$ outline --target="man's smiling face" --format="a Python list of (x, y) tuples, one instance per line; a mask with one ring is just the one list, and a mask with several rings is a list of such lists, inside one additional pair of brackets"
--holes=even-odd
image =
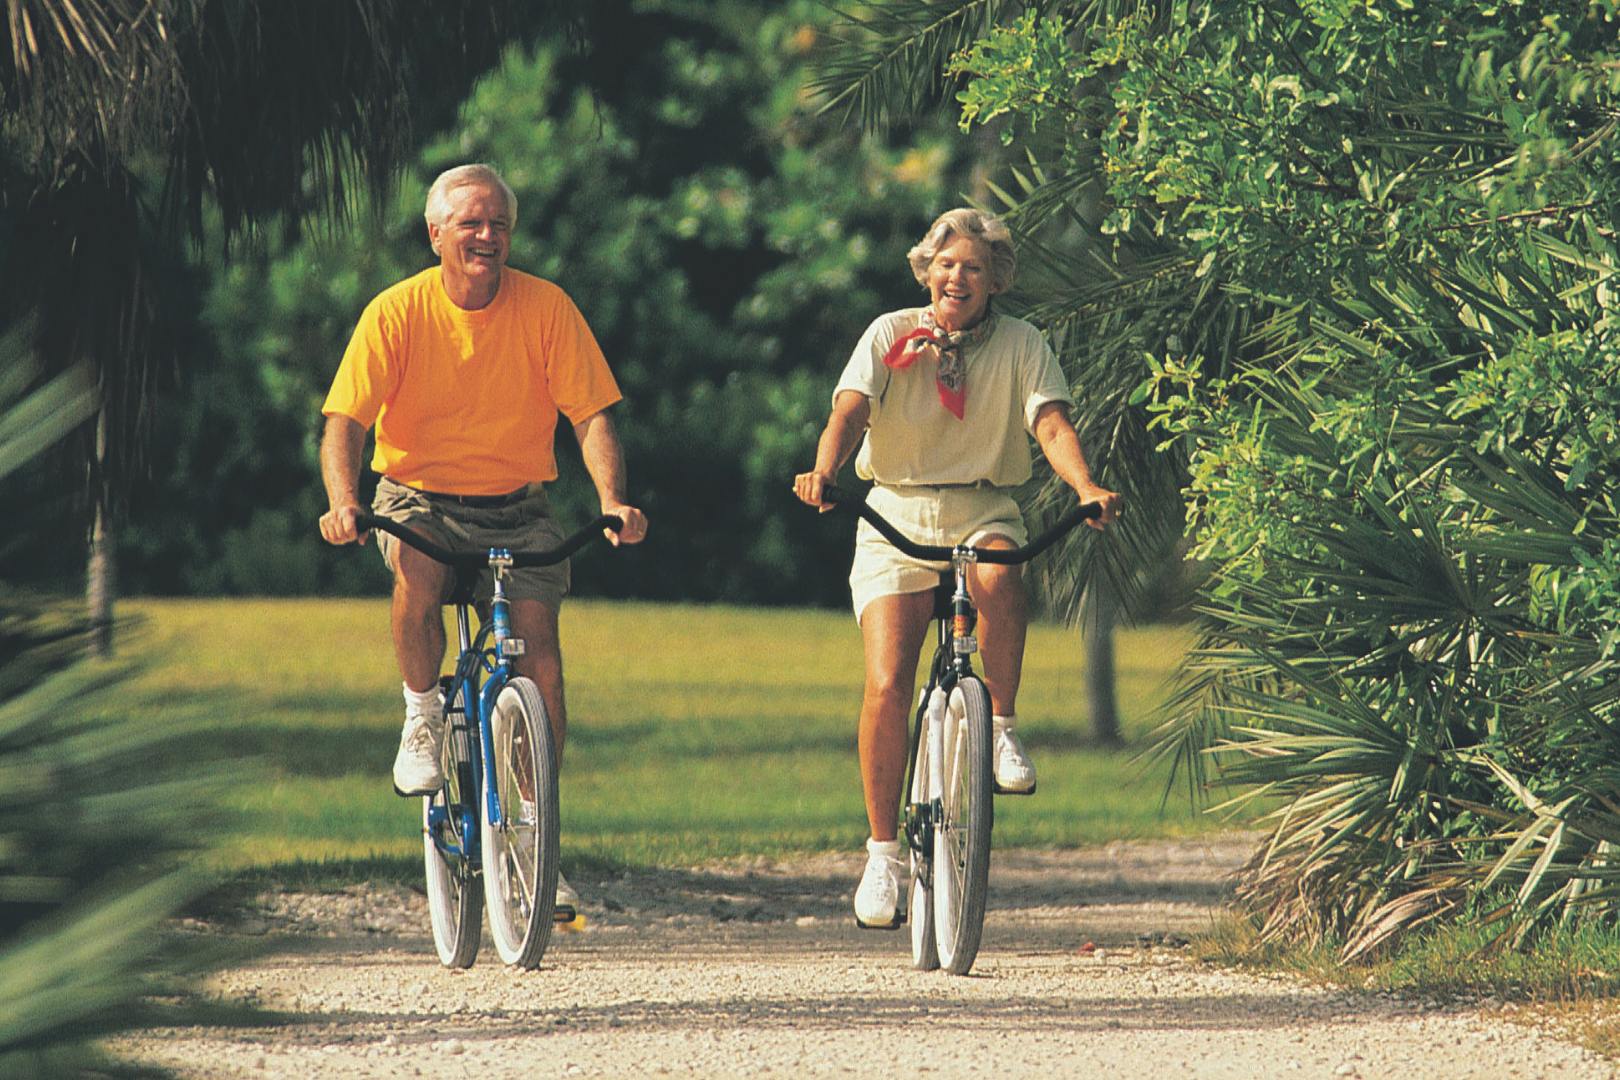
[(479, 292), (489, 291), (491, 298), (509, 254), (511, 225), (510, 214), (503, 192), (497, 187), (474, 183), (453, 188), (448, 195), (450, 211), (443, 224), (429, 224), (429, 240), (440, 257), (444, 274)]

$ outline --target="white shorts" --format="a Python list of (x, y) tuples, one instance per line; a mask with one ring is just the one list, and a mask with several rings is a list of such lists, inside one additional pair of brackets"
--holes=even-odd
[[(1017, 502), (1003, 489), (987, 486), (909, 486), (899, 487), (873, 486), (866, 502), (904, 535), (922, 544), (948, 546), (964, 541), (974, 545), (992, 536), (1005, 537), (1020, 547), (1027, 542), (1027, 534)], [(904, 555), (862, 519), (858, 526), (850, 579), (853, 609), (858, 623), (865, 606), (879, 596), (929, 591), (938, 584), (941, 571), (949, 570), (949, 562), (926, 562)]]

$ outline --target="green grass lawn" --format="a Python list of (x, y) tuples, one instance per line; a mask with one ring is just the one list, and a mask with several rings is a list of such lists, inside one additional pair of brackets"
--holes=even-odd
[[(573, 601), (564, 608), (563, 631), (571, 720), (562, 791), (564, 861), (686, 865), (717, 857), (857, 847), (866, 834), (854, 747), (862, 658), (857, 627), (844, 613)], [(413, 877), (419, 864), (418, 803), (393, 796), (388, 776), (403, 711), (383, 600), (130, 600), (121, 611), (140, 620), (122, 639), (122, 655), (139, 663), (140, 673), (98, 700), (98, 709), (142, 712), (165, 724), (199, 725), (212, 744), (202, 752), (239, 763), (229, 802), (234, 815), (223, 856), (232, 868), (272, 874), (383, 873)], [(1072, 629), (1032, 627), (1020, 708), (1021, 728), (1041, 775), (1036, 798), (997, 800), (997, 845), (1068, 845), (1217, 829), (1222, 822), (1194, 814), (1179, 795), (1161, 812), (1164, 774), (1140, 772), (1130, 754), (1090, 746), (1079, 642)], [(1127, 737), (1140, 736), (1188, 637), (1177, 628), (1122, 631), (1117, 655), (1121, 706)]]

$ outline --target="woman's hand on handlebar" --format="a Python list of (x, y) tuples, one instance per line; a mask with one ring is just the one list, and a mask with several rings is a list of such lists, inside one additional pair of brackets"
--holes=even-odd
[(1098, 515), (1088, 520), (1087, 524), (1096, 529), (1101, 530), (1118, 518), (1123, 506), (1123, 498), (1117, 493), (1094, 484), (1085, 484), (1076, 488), (1076, 494), (1081, 505), (1095, 505), (1099, 507)]
[(822, 513), (832, 509), (833, 503), (826, 501), (826, 491), (832, 487), (834, 482), (831, 475), (813, 470), (796, 475), (793, 488), (796, 496), (807, 505), (817, 507)]
[(369, 533), (359, 528), (359, 518), (364, 510), (356, 503), (345, 503), (333, 507), (319, 519), (319, 529), (324, 540), (330, 544), (365, 543)]

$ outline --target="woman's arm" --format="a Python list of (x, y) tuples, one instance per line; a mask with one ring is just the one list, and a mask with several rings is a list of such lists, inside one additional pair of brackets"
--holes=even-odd
[(825, 508), (822, 498), (823, 488), (833, 482), (838, 471), (853, 451), (866, 430), (870, 416), (870, 398), (855, 390), (844, 390), (836, 396), (830, 416), (818, 443), (815, 465), (812, 470), (795, 476), (794, 492), (806, 504)]
[(1116, 519), (1123, 500), (1120, 495), (1096, 484), (1090, 474), (1075, 428), (1069, 418), (1067, 405), (1053, 400), (1042, 406), (1037, 413), (1034, 428), (1037, 441), (1055, 473), (1073, 489), (1082, 504), (1097, 503), (1101, 508), (1101, 516), (1088, 522), (1099, 529)]

